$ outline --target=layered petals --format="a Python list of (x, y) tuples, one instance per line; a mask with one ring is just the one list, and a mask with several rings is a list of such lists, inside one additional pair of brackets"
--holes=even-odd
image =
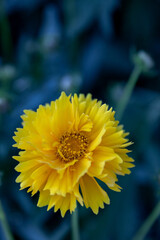
[(99, 185), (94, 178), (90, 177), (86, 174), (82, 179), (81, 177), (80, 184), (84, 201), (84, 203), (87, 208), (90, 207), (95, 214), (98, 214), (99, 208), (104, 208), (104, 203), (109, 204), (110, 204), (110, 200), (107, 194)]
[[(71, 214), (75, 209), (78, 201), (83, 206), (90, 207), (96, 215), (100, 208), (104, 208), (104, 204), (111, 204), (106, 190), (109, 188), (117, 192), (121, 191), (121, 187), (117, 184), (118, 180), (118, 175), (130, 174), (130, 168), (134, 167), (133, 159), (127, 155), (131, 151), (126, 148), (132, 144), (127, 138), (128, 135), (114, 118), (115, 112), (105, 104), (92, 98), (91, 93), (86, 96), (84, 94), (68, 96), (63, 92), (57, 100), (43, 106), (41, 104), (36, 111), (29, 110), (25, 110), (22, 116), (22, 128), (17, 128), (14, 138), (15, 142), (14, 146), (20, 150), (18, 156), (13, 157), (19, 164), (14, 168), (19, 174), (15, 182), (20, 183), (20, 189), (28, 188), (28, 191), (33, 195), (39, 192), (38, 207), (47, 206), (47, 210), (54, 208), (54, 211), (60, 210), (63, 217), (69, 209)], [(106, 189), (104, 190), (100, 187), (101, 182), (105, 183)]]

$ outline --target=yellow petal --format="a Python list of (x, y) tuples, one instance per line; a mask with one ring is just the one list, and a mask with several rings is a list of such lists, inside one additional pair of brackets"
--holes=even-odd
[(61, 196), (54, 194), (56, 195), (51, 195), (49, 201), (47, 211), (48, 211), (53, 207), (54, 207), (56, 203), (59, 199)]
[(39, 195), (39, 199), (37, 205), (38, 207), (42, 207), (48, 205), (50, 198), (50, 196), (49, 191), (40, 191)]
[(72, 213), (75, 209), (77, 205), (76, 202), (76, 198), (73, 193), (70, 197), (70, 213)]
[(65, 198), (64, 197), (60, 208), (61, 212), (61, 216), (64, 217), (64, 216), (66, 212), (66, 211), (70, 209), (70, 194), (67, 194)]
[(36, 166), (38, 167), (40, 165), (37, 161), (33, 160), (29, 160), (29, 161), (22, 162), (18, 164), (15, 168), (15, 170), (19, 172), (23, 172), (27, 171), (32, 168)]
[(89, 151), (92, 151), (101, 143), (103, 135), (104, 135), (106, 131), (105, 124), (102, 129), (99, 129), (101, 130), (97, 133), (95, 138), (91, 143), (88, 148)]
[(70, 211), (71, 214), (75, 209), (77, 204), (76, 201), (77, 199), (74, 193), (73, 191), (73, 193), (69, 193), (64, 197), (56, 194), (52, 196), (50, 196), (50, 198), (47, 210), (50, 210), (53, 206), (55, 212), (59, 210), (57, 209), (60, 209), (62, 217), (64, 217), (65, 214), (67, 210), (71, 210)]
[(29, 160), (33, 159), (31, 160), (35, 159), (39, 159), (39, 157), (31, 151), (20, 151), (19, 154), (19, 156), (13, 156), (13, 160), (14, 159), (20, 162)]
[(91, 162), (89, 159), (84, 158), (76, 162), (73, 166), (66, 168), (62, 175), (57, 172), (58, 171), (53, 171), (51, 175), (49, 177), (46, 185), (44, 189), (46, 190), (46, 189), (50, 190), (50, 194), (53, 195), (57, 193), (58, 194), (62, 196), (66, 196), (66, 194), (72, 191), (79, 180), (87, 171), (90, 166)]
[(122, 130), (118, 131), (117, 132), (110, 135), (104, 135), (102, 144), (109, 147), (120, 147), (120, 146), (124, 148), (126, 146), (128, 146), (132, 143), (127, 143), (128, 141), (128, 139), (125, 139), (124, 136), (124, 131)]
[(115, 183), (113, 187), (108, 187), (112, 190), (118, 192), (120, 192), (122, 188), (118, 185), (116, 184)]
[(80, 180), (80, 188), (81, 186), (82, 194), (84, 199), (84, 203), (87, 208), (90, 207), (95, 214), (98, 214), (99, 208), (104, 208), (104, 203), (109, 204), (110, 204), (110, 202), (109, 198), (107, 194), (98, 184), (95, 179), (90, 177), (86, 175)]
[(82, 113), (79, 119), (78, 128), (79, 131), (83, 131), (90, 132), (93, 126), (93, 122), (89, 119), (89, 116), (84, 114), (85, 113)]
[(51, 129), (53, 133), (54, 133), (57, 138), (59, 138), (67, 131), (69, 131), (72, 126), (72, 124), (74, 120), (72, 105), (70, 101), (70, 95), (68, 98), (64, 92), (63, 91), (59, 99), (55, 101), (55, 110), (53, 116), (51, 120)]
[(32, 177), (35, 181), (35, 179), (39, 179), (41, 177), (42, 178), (46, 175), (51, 172), (51, 169), (47, 166), (49, 165), (43, 165), (41, 166), (36, 168), (35, 172), (34, 170), (32, 174), (31, 175), (31, 179)]
[(113, 151), (113, 149), (103, 146), (99, 146), (93, 151), (91, 167), (89, 169), (89, 174), (93, 176), (98, 176), (102, 174), (104, 167), (106, 162), (111, 161), (116, 158), (117, 154)]
[(31, 180), (33, 179), (28, 178), (26, 179), (25, 180), (21, 182), (20, 186), (20, 190), (22, 190), (26, 188), (31, 186), (33, 181)]
[(44, 188), (44, 190), (49, 190), (51, 195), (53, 195), (58, 191), (59, 187), (59, 176), (57, 172), (56, 171), (52, 171), (52, 172), (49, 176), (46, 184)]
[(105, 169), (104, 173), (107, 174), (103, 177), (99, 177), (101, 181), (102, 181), (110, 188), (114, 187), (115, 186), (115, 182), (118, 181), (118, 180), (115, 173), (110, 169)]
[(45, 185), (48, 178), (51, 172), (51, 171), (48, 167), (47, 165), (42, 165), (42, 166), (38, 168), (31, 174), (31, 178), (33, 179), (32, 189), (33, 193), (32, 191), (32, 197), (35, 193), (45, 187), (43, 186)]

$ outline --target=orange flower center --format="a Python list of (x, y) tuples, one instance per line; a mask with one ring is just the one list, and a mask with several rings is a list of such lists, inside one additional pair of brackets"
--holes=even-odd
[(78, 132), (66, 132), (60, 139), (60, 144), (57, 150), (57, 154), (60, 159), (66, 162), (73, 160), (82, 158), (87, 150), (88, 145), (88, 141), (86, 136), (82, 133)]

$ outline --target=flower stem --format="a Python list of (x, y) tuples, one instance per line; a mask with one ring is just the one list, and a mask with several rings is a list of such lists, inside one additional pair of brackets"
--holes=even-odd
[(79, 239), (79, 234), (78, 219), (78, 209), (77, 209), (72, 213), (71, 218), (72, 232), (72, 240), (79, 240), (80, 238)]
[(160, 215), (160, 202), (158, 202), (158, 203), (151, 213), (145, 221), (137, 233), (133, 239), (134, 240), (143, 240), (150, 229), (156, 220)]
[(126, 85), (122, 96), (117, 107), (117, 114), (119, 121), (120, 121), (122, 117), (129, 100), (131, 96), (133, 90), (140, 75), (142, 71), (142, 69), (139, 65), (135, 65), (135, 68), (134, 68), (132, 73), (129, 79), (127, 84)]
[(4, 234), (4, 239), (9, 240), (14, 240), (14, 239), (11, 233), (6, 219), (3, 209), (1, 202), (0, 200), (0, 224), (3, 230)]
[(12, 45), (10, 25), (9, 23), (7, 14), (5, 10), (4, 4), (4, 0), (0, 0), (0, 36), (2, 51), (3, 57), (5, 61), (11, 61), (12, 55)]

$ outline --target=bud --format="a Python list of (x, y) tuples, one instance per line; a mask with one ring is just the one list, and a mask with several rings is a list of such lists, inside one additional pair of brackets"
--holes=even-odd
[(134, 53), (133, 59), (133, 63), (134, 61), (135, 65), (139, 65), (144, 72), (148, 71), (154, 67), (154, 62), (152, 58), (151, 58), (149, 54), (142, 50), (140, 50), (140, 51), (135, 54)]
[(82, 81), (81, 77), (78, 73), (74, 73), (72, 74), (63, 76), (60, 82), (60, 88), (62, 91), (71, 92), (75, 90), (73, 89), (76, 89), (81, 85)]
[(0, 97), (0, 113), (6, 113), (9, 108), (9, 104), (7, 99), (3, 97)]
[(14, 66), (10, 65), (6, 65), (1, 67), (0, 68), (0, 81), (6, 82), (12, 80), (16, 75), (16, 70)]
[(19, 91), (17, 92), (21, 92), (25, 91), (31, 87), (31, 83), (32, 79), (28, 77), (22, 77), (20, 78), (19, 78), (15, 80), (13, 86), (14, 90)]

